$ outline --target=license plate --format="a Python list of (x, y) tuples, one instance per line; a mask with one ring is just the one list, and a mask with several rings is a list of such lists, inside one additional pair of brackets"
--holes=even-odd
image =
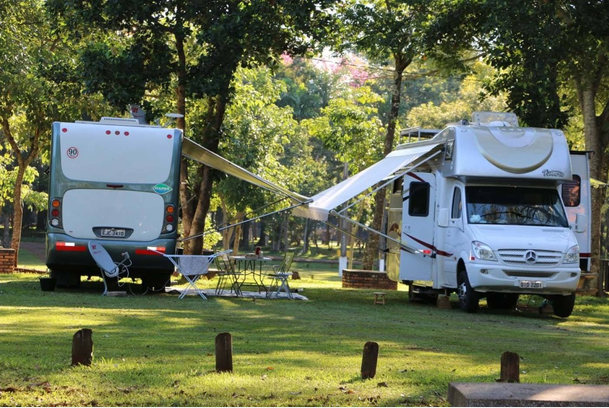
[(112, 237), (123, 238), (127, 235), (124, 229), (117, 229), (105, 228), (101, 230), (101, 236), (104, 237)]
[(520, 280), (519, 282), (520, 288), (539, 289), (544, 287), (544, 285), (543, 281)]

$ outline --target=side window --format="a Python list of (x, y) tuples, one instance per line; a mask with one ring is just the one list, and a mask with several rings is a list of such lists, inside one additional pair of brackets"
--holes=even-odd
[(453, 194), (452, 205), (451, 218), (454, 219), (461, 218), (462, 212), (462, 199), (461, 190), (458, 186), (454, 190)]
[(430, 187), (429, 183), (421, 182), (411, 182), (409, 188), (410, 195), (409, 198), (408, 215), (413, 216), (426, 217), (429, 213), (429, 209)]
[(581, 179), (579, 175), (573, 175), (573, 181), (563, 183), (562, 188), (562, 197), (565, 207), (575, 207), (579, 206), (581, 199), (581, 189), (580, 191)]

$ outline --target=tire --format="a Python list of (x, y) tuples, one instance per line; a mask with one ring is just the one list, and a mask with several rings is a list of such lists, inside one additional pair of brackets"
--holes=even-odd
[(518, 294), (506, 293), (488, 293), (486, 297), (487, 299), (487, 304), (490, 309), (502, 309), (511, 310), (515, 308), (517, 304), (519, 296)]
[(462, 310), (468, 313), (474, 313), (478, 310), (479, 306), (479, 300), (480, 296), (476, 291), (472, 289), (468, 277), (467, 272), (464, 270), (459, 273), (459, 283), (458, 287), (457, 292), (459, 299), (459, 304)]
[(142, 277), (142, 285), (143, 289), (152, 292), (164, 292), (166, 287), (170, 282), (171, 274), (149, 274)]
[(575, 294), (574, 292), (569, 295), (563, 296), (558, 295), (551, 298), (552, 303), (553, 311), (556, 316), (565, 318), (570, 316), (574, 308), (575, 300)]
[(56, 279), (56, 287), (63, 288), (71, 288), (76, 289), (80, 287), (80, 274), (67, 272), (68, 271), (62, 271), (54, 269), (50, 269), (50, 277)]

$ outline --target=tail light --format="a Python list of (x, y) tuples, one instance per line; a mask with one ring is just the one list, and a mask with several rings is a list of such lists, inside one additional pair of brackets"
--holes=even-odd
[(174, 205), (168, 204), (170, 205), (166, 205), (165, 210), (164, 217), (163, 232), (167, 232), (168, 233), (175, 231), (176, 227), (175, 225), (176, 223), (176, 219), (175, 212), (176, 210)]
[(58, 228), (62, 228), (62, 206), (61, 199), (53, 198), (50, 203), (50, 212), (49, 210), (50, 218), (50, 226)]

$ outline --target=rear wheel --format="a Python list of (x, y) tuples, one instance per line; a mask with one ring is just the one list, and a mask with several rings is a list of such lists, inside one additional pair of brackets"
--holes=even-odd
[(575, 293), (565, 296), (558, 295), (551, 298), (550, 299), (552, 302), (553, 311), (556, 316), (563, 317), (568, 317), (571, 315), (574, 308), (575, 300)]
[(142, 277), (142, 286), (144, 290), (156, 292), (165, 292), (165, 287), (169, 285), (171, 277), (171, 273), (166, 274), (149, 274)]
[(469, 313), (473, 313), (477, 311), (479, 306), (479, 295), (476, 291), (472, 289), (468, 277), (467, 272), (464, 270), (459, 273), (459, 283), (457, 291), (459, 299), (459, 303), (462, 310)]
[(518, 301), (519, 295), (510, 293), (488, 293), (486, 297), (487, 299), (487, 304), (490, 309), (506, 309), (510, 310), (515, 308)]
[(60, 288), (79, 288), (81, 280), (80, 278), (80, 274), (57, 270), (58, 269), (50, 269), (50, 277), (56, 279), (56, 286)]

